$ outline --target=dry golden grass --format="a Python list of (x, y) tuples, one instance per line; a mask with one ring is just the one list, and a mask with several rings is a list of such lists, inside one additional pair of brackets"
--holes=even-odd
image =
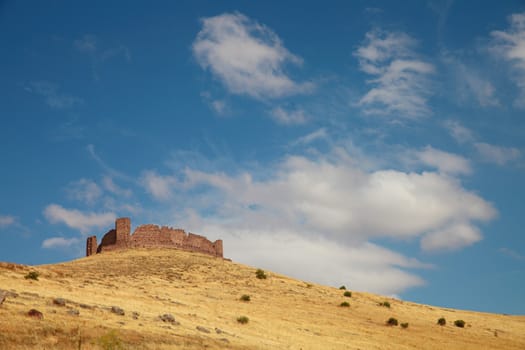
[[(525, 349), (525, 317), (472, 312), (421, 305), (354, 291), (351, 298), (345, 297), (342, 290), (304, 282), (269, 272), (267, 279), (256, 279), (254, 268), (203, 255), (175, 250), (140, 250), (106, 253), (66, 263), (31, 267), (0, 262), (0, 288), (19, 294), (9, 296), (0, 307), (0, 349), (117, 349), (113, 346), (120, 340), (123, 349), (391, 349)], [(408, 328), (385, 326), (390, 316), (409, 324)], [(44, 313), (44, 320), (31, 319), (26, 314), (32, 307)], [(171, 313), (180, 324), (169, 324), (160, 320), (159, 315)], [(38, 281), (23, 278), (30, 270), (40, 273)], [(109, 311), (113, 305), (126, 310), (123, 317)], [(66, 306), (53, 305), (53, 298), (66, 298)], [(452, 325), (456, 319), (466, 320), (463, 330)], [(446, 317), (447, 325), (442, 327), (436, 324), (440, 317)], [(239, 316), (248, 316), (248, 324), (236, 322)], [(390, 301), (391, 308), (377, 306), (384, 300)], [(67, 314), (70, 309), (80, 310), (78, 316)], [(250, 301), (240, 301), (243, 294), (250, 295)], [(343, 301), (350, 302), (350, 307), (339, 307)], [(140, 313), (134, 320), (132, 312)]]

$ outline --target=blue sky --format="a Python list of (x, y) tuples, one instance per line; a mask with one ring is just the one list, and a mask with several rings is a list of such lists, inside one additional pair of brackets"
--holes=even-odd
[(233, 260), (320, 283), (385, 294), (422, 303), (502, 313), (525, 314), (525, 239), (523, 235), (525, 184), (525, 5), (520, 1), (491, 2), (435, 1), (246, 2), (114, 2), (5, 2), (0, 3), (0, 117), (0, 164), (0, 260), (29, 264), (53, 263), (83, 256), (86, 236), (107, 232), (116, 217), (131, 216), (133, 226), (145, 223), (165, 224), (224, 240), (225, 255)]

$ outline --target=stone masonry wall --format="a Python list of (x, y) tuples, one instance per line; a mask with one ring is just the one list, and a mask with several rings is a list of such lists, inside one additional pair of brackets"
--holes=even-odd
[(97, 250), (97, 237), (95, 236), (91, 236), (87, 238), (86, 251), (86, 256), (89, 256), (93, 254), (96, 254)]
[(191, 233), (187, 234), (184, 230), (171, 228), (166, 226), (159, 226), (150, 224), (138, 226), (132, 235), (130, 235), (131, 222), (129, 218), (120, 218), (116, 220), (115, 228), (107, 232), (103, 237), (100, 245), (96, 248), (96, 236), (94, 236), (95, 249), (92, 247), (91, 254), (89, 254), (89, 244), (93, 245), (93, 241), (88, 238), (86, 250), (86, 256), (93, 254), (95, 250), (99, 253), (105, 251), (110, 251), (129, 248), (175, 248), (198, 252), (219, 257), (223, 257), (223, 244), (221, 239), (214, 242), (209, 241), (206, 237)]

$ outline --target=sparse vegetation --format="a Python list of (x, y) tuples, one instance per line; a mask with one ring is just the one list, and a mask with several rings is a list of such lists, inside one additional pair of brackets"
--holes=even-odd
[(398, 320), (395, 318), (392, 317), (388, 319), (386, 323), (388, 324), (386, 325), (393, 326), (397, 326), (398, 324)]
[(349, 303), (345, 301), (346, 302), (343, 302), (339, 305), (342, 307), (348, 307), (351, 305)]
[(260, 269), (257, 269), (255, 274), (258, 279), (266, 279), (267, 277), (267, 276), (264, 270)]
[(390, 304), (388, 301), (383, 301), (385, 302), (381, 302), (377, 305), (385, 307), (390, 308), (391, 305)]
[(241, 316), (237, 318), (237, 322), (243, 324), (247, 324), (249, 322), (249, 318), (245, 316)]
[(446, 324), (446, 319), (442, 317), (438, 319), (437, 324), (441, 326), (445, 326)]
[(27, 279), (38, 280), (39, 274), (37, 271), (31, 271), (25, 275), (24, 278)]
[(346, 287), (343, 285), (338, 288), (341, 290), (346, 290)]
[(244, 301), (249, 302), (251, 300), (250, 296), (245, 294), (246, 295), (242, 295), (240, 298), (241, 301)]
[(122, 343), (118, 336), (117, 332), (114, 329), (106, 334), (99, 338), (97, 342), (100, 347), (105, 350), (123, 350), (124, 348)]
[(465, 321), (461, 320), (456, 320), (455, 322), (454, 320), (454, 324), (456, 327), (463, 328), (464, 328), (465, 324)]
[(406, 323), (401, 323), (400, 326), (405, 329), (408, 328), (409, 324), (405, 322)]
[(352, 292), (348, 291), (345, 291), (343, 295), (346, 297), (352, 297)]

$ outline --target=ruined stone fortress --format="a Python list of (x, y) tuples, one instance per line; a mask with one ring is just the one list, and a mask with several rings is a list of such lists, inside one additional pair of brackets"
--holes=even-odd
[(206, 237), (165, 226), (159, 227), (160, 226), (150, 224), (138, 226), (135, 230), (133, 234), (130, 234), (131, 228), (131, 223), (130, 218), (117, 218), (115, 224), (115, 228), (107, 232), (103, 237), (101, 243), (97, 246), (97, 236), (91, 236), (87, 238), (86, 247), (86, 256), (108, 251), (133, 248), (175, 248), (202, 253), (223, 258), (223, 243), (221, 239), (214, 242), (209, 241)]

